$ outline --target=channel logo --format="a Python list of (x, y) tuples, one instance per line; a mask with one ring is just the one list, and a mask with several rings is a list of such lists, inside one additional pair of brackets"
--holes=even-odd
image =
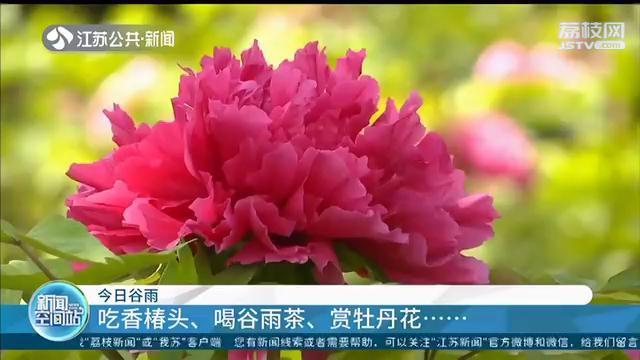
[(71, 31), (66, 28), (62, 26), (53, 26), (46, 29), (44, 34), (43, 41), (45, 45), (48, 49), (53, 49), (58, 51), (62, 50), (69, 45), (72, 41), (74, 37)]
[(63, 281), (53, 281), (45, 284), (36, 290), (29, 302), (28, 310), (30, 323), (36, 333), (48, 340), (56, 342), (61, 342), (71, 340), (81, 333), (87, 324), (89, 317), (89, 306), (86, 298), (79, 288), (69, 282)]

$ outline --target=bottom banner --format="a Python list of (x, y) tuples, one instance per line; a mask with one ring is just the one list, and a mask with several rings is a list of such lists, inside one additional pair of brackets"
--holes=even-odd
[(306, 306), (268, 305), (160, 305), (130, 304), (118, 305), (88, 304), (70, 297), (44, 297), (27, 305), (1, 305), (1, 349), (120, 349), (124, 350), (167, 349), (256, 349), (261, 350), (290, 349), (314, 350), (383, 349), (494, 349), (525, 350), (529, 349), (566, 350), (637, 349), (640, 336), (640, 305), (498, 306), (441, 306), (410, 305), (398, 306), (354, 305)]
[(568, 335), (546, 334), (488, 334), (480, 336), (476, 334), (457, 334), (453, 336), (426, 334), (413, 334), (409, 336), (390, 334), (375, 334), (360, 336), (352, 334), (333, 334), (326, 336), (315, 334), (298, 334), (294, 336), (265, 336), (259, 333), (241, 335), (193, 334), (189, 336), (178, 334), (159, 336), (152, 334), (142, 334), (133, 336), (129, 334), (84, 334), (71, 341), (61, 342), (49, 341), (35, 334), (15, 334), (3, 335), (1, 341), (3, 349), (67, 349), (164, 350), (184, 349), (205, 350), (217, 349), (240, 350), (416, 350), (434, 349), (447, 350), (602, 350), (608, 349), (631, 350), (638, 349), (638, 336), (602, 334), (576, 334)]

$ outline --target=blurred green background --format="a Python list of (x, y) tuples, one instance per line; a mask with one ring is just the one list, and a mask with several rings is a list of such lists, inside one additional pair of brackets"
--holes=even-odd
[[(277, 64), (309, 41), (318, 40), (327, 50), (331, 64), (349, 48), (367, 48), (364, 71), (379, 80), (383, 96), (402, 102), (412, 89), (418, 90), (426, 101), (420, 113), (427, 128), (447, 134), (464, 119), (492, 112), (502, 112), (523, 128), (536, 151), (535, 178), (526, 185), (503, 177), (470, 175), (468, 188), (492, 192), (502, 217), (495, 224), (496, 237), (472, 253), (490, 263), (498, 283), (506, 268), (539, 282), (559, 281), (598, 284), (640, 260), (640, 175), (639, 120), (640, 106), (638, 34), (639, 6), (625, 5), (392, 6), (135, 5), (53, 6), (49, 5), (1, 5), (1, 217), (26, 230), (48, 214), (65, 212), (64, 200), (76, 187), (64, 174), (71, 163), (94, 161), (113, 149), (108, 123), (100, 111), (117, 101), (140, 123), (171, 119), (170, 98), (176, 94), (181, 65), (197, 68), (202, 55), (211, 54), (213, 46), (227, 46), (237, 53), (258, 39), (269, 62)], [(72, 23), (152, 24), (176, 31), (175, 48), (143, 52), (54, 53), (45, 49), (40, 38), (47, 25)], [(625, 22), (626, 50), (559, 52), (559, 23), (572, 21)], [(501, 46), (528, 58), (537, 70), (500, 77), (483, 76), (478, 59)], [(2, 262), (21, 256), (18, 251), (3, 247)], [(502, 69), (501, 62), (488, 56), (490, 65)]]

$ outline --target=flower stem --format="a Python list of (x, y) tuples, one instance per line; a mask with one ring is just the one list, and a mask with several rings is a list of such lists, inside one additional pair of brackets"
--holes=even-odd
[[(14, 245), (18, 246), (49, 280), (58, 280), (58, 277), (54, 275), (52, 271), (45, 265), (31, 247), (23, 241), (14, 237), (10, 238), (12, 239)], [(101, 350), (102, 354), (110, 360), (125, 360), (116, 350)]]
[(59, 278), (53, 274), (40, 259), (34, 251), (27, 244), (20, 240), (15, 238), (11, 238), (17, 246), (21, 248), (21, 249), (27, 256), (45, 275), (45, 276), (51, 280), (56, 280)]

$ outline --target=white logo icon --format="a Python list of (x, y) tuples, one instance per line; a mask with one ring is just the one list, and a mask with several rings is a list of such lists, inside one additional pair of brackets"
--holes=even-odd
[(625, 22), (561, 22), (558, 36), (561, 41), (560, 46), (560, 50), (620, 50), (625, 49), (626, 45), (624, 40), (625, 34)]
[(70, 44), (73, 39), (73, 35), (70, 31), (65, 28), (61, 26), (56, 26), (49, 31), (46, 35), (46, 39), (50, 42), (52, 47), (57, 50), (61, 50), (65, 48), (66, 45)]

